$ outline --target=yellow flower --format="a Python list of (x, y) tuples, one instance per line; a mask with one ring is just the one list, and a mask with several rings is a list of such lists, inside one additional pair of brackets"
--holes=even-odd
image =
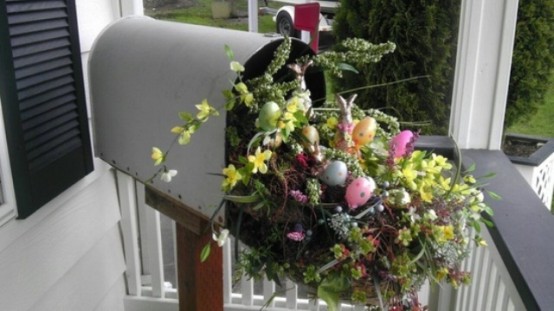
[(196, 107), (199, 111), (197, 115), (197, 119), (203, 122), (205, 122), (211, 114), (212, 115), (216, 116), (219, 114), (218, 113), (216, 109), (209, 105), (208, 100), (204, 99), (201, 104), (196, 105)]
[(421, 198), (424, 202), (428, 202), (428, 203), (432, 202), (433, 196), (433, 194), (429, 186), (421, 185), (419, 189), (419, 191)]
[(451, 179), (452, 178), (444, 178), (443, 176), (439, 176), (438, 185), (442, 188), (447, 191), (450, 189)]
[(265, 162), (265, 161), (270, 159), (272, 154), (271, 150), (266, 150), (262, 152), (260, 147), (258, 147), (255, 153), (255, 155), (250, 155), (248, 156), (248, 160), (249, 162), (254, 164), (254, 166), (252, 170), (252, 173), (256, 173), (260, 170), (260, 173), (264, 174), (267, 172), (268, 168)]
[(449, 271), (448, 270), (446, 267), (443, 267), (438, 270), (437, 269), (436, 276), (437, 280), (440, 281), (445, 278), (448, 274)]
[(436, 164), (436, 165), (441, 167), (446, 170), (448, 170), (452, 168), (452, 167), (451, 163), (449, 163), (447, 158), (439, 155), (433, 154), (432, 153), (432, 157)]
[(186, 130), (182, 131), (179, 137), (178, 142), (181, 145), (185, 145), (189, 143), (191, 138), (192, 132), (191, 130)]
[(298, 99), (295, 97), (289, 101), (286, 107), (286, 110), (290, 113), (294, 113), (299, 110)]
[(234, 86), (235, 90), (239, 92), (241, 94), (245, 94), (249, 93), (246, 84), (242, 82), (240, 82)]
[(402, 174), (406, 181), (408, 187), (411, 189), (415, 190), (416, 186), (415, 182), (413, 181), (417, 178), (418, 174), (417, 171), (414, 169), (412, 164), (410, 164), (405, 166), (402, 170)]
[(471, 175), (468, 175), (464, 176), (464, 181), (469, 184), (473, 184), (476, 183), (476, 179)]
[(254, 97), (252, 93), (247, 93), (242, 95), (241, 94), (241, 99), (247, 107), (251, 107), (253, 102), (254, 102)]
[(164, 154), (159, 148), (155, 147), (153, 147), (152, 150), (151, 157), (154, 162), (155, 165), (157, 165), (161, 164), (164, 160)]
[(454, 239), (454, 229), (452, 225), (447, 225), (443, 226), (435, 226), (433, 230), (433, 232), (438, 243), (444, 243), (450, 240)]
[(483, 238), (479, 237), (480, 238), (476, 238), (476, 241), (478, 246), (481, 246), (485, 247), (489, 245), (487, 243)]
[(452, 225), (447, 225), (443, 227), (444, 234), (444, 238), (447, 240), (451, 240), (454, 239), (454, 229)]
[(181, 134), (185, 129), (183, 127), (179, 126), (176, 126), (172, 128), (171, 131), (174, 134)]
[(238, 172), (233, 164), (230, 164), (228, 167), (223, 169), (223, 173), (226, 177), (222, 183), (222, 187), (224, 191), (228, 191), (232, 189), (237, 183), (239, 181), (242, 179), (242, 175)]
[(327, 119), (326, 124), (325, 124), (328, 128), (332, 130), (336, 128), (338, 124), (338, 121), (336, 117), (329, 117), (331, 118)]

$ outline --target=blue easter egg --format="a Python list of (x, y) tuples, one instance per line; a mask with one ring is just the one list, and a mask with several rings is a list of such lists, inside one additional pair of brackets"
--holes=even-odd
[(325, 169), (319, 178), (327, 185), (332, 186), (344, 185), (348, 174), (348, 170), (346, 164), (341, 161), (332, 161)]

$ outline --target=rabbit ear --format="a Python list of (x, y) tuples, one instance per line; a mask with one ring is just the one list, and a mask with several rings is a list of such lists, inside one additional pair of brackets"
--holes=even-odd
[(350, 108), (353, 106), (354, 102), (357, 97), (357, 94), (355, 94), (351, 95), (348, 99), (348, 104)]
[(347, 106), (347, 102), (342, 96), (338, 95), (336, 95), (336, 100), (337, 104), (342, 112), (344, 112)]

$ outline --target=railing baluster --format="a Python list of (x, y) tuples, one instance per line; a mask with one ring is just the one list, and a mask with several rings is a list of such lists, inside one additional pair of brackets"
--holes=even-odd
[(485, 306), (484, 310), (492, 310), (493, 306), (493, 301), (495, 301), (495, 298), (497, 291), (499, 280), (498, 270), (497, 266), (493, 263), (491, 267), (491, 271), (489, 279), (489, 283), (486, 293), (487, 291), (487, 297)]
[(491, 265), (490, 252), (488, 248), (479, 247), (482, 251), (482, 260), (480, 265), (481, 267), (480, 271), (473, 275), (479, 279), (471, 285), (476, 287), (477, 297), (474, 301), (473, 310), (483, 310), (484, 302), (487, 292), (487, 288), (486, 284), (490, 281), (489, 276), (490, 278), (490, 267)]
[(506, 287), (503, 281), (501, 280), (498, 287), (498, 292), (496, 298), (495, 306), (496, 310), (500, 311), (504, 311), (505, 309), (505, 304), (507, 296), (506, 289)]
[(244, 276), (243, 275), (240, 282), (241, 286), (242, 300), (242, 304), (246, 306), (252, 306), (253, 304), (253, 300), (254, 282), (252, 278), (248, 279)]
[(289, 309), (296, 310), (297, 308), (298, 292), (298, 286), (293, 282), (288, 279), (286, 281), (286, 307)]
[(232, 262), (231, 245), (235, 242), (231, 239), (224, 244), (223, 249), (223, 290), (223, 294), (224, 304), (228, 304), (232, 303), (232, 280), (233, 280), (232, 276), (233, 272), (232, 267)]
[(271, 299), (273, 300), (267, 305), (268, 308), (272, 308), (276, 305), (274, 299), (272, 299), (276, 289), (276, 285), (275, 282), (270, 281), (265, 277), (264, 276), (263, 285), (263, 290), (264, 302), (268, 302), (270, 298)]
[(472, 282), (470, 286), (470, 290), (469, 299), (467, 302), (467, 310), (476, 310), (474, 304), (477, 299), (477, 296), (480, 289), (478, 286), (479, 278), (483, 277), (482, 272), (481, 274), (483, 263), (482, 257), (483, 253), (483, 247), (477, 247), (473, 249), (474, 257), (473, 255), (472, 266), (471, 270), (473, 277)]
[(308, 307), (310, 311), (319, 311), (320, 309), (320, 305), (319, 300), (311, 298), (309, 301)]
[(149, 255), (148, 270), (151, 274), (152, 296), (160, 298), (164, 296), (165, 287), (164, 284), (164, 277), (161, 236), (160, 215), (158, 211), (146, 205), (144, 198), (145, 198), (145, 185), (137, 182), (136, 185), (138, 209), (143, 211), (146, 236), (142, 236), (142, 240), (147, 242), (143, 244), (143, 249), (146, 249)]
[(127, 286), (129, 295), (136, 296), (141, 296), (141, 266), (140, 262), (138, 240), (139, 234), (138, 230), (136, 206), (136, 195), (134, 181), (131, 177), (117, 170), (116, 174), (119, 193), (121, 212), (121, 224), (123, 237), (126, 265)]

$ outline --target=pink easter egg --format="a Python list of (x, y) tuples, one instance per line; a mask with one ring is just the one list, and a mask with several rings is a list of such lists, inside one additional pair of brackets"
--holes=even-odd
[(351, 182), (348, 186), (346, 190), (345, 198), (348, 204), (350, 209), (355, 209), (360, 206), (364, 204), (371, 198), (372, 194), (376, 187), (375, 181), (370, 177), (358, 177)]
[(391, 150), (393, 158), (398, 158), (403, 157), (407, 153), (409, 148), (407, 148), (412, 139), (414, 135), (412, 131), (408, 130), (404, 130), (391, 139), (390, 144), (390, 152)]

